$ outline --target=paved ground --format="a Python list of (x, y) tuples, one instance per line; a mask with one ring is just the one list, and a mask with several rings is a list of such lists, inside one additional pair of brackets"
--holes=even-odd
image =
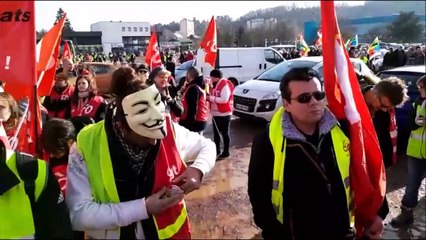
[[(193, 238), (216, 239), (239, 239), (260, 238), (258, 229), (252, 219), (251, 206), (247, 194), (247, 175), (250, 152), (251, 142), (254, 136), (266, 126), (258, 122), (247, 122), (236, 119), (231, 122), (231, 142), (232, 146), (230, 158), (216, 163), (215, 167), (209, 175), (204, 179), (204, 183), (201, 189), (192, 193), (186, 197), (187, 203), (193, 234)], [(419, 204), (415, 211), (415, 222), (410, 228), (396, 229), (392, 228), (388, 223), (385, 227), (383, 239), (426, 239), (426, 216), (425, 181), (423, 181), (419, 196)], [(388, 187), (387, 192), (391, 212), (385, 222), (388, 222), (391, 218), (399, 213), (399, 207), (404, 191), (404, 186), (407, 175), (406, 172), (406, 162), (403, 155), (397, 164), (387, 171)], [(210, 124), (205, 135), (212, 138), (212, 129)]]

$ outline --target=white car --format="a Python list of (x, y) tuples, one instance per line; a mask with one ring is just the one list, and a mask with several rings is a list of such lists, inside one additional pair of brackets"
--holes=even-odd
[(195, 59), (193, 59), (185, 62), (175, 68), (175, 80), (178, 85), (182, 83), (181, 82), (185, 80), (187, 72), (187, 70), (191, 67), (195, 66)]
[[(234, 91), (234, 115), (241, 118), (259, 118), (269, 122), (274, 114), (282, 104), (281, 94), (279, 88), (281, 78), (289, 71), (293, 68), (306, 67), (312, 68), (318, 71), (322, 82), (323, 70), (323, 63), (321, 55), (320, 57), (306, 57), (294, 59), (281, 63), (259, 75), (259, 76), (236, 87)], [(353, 58), (350, 59), (355, 69), (362, 74), (367, 76), (374, 81), (370, 84), (376, 84), (379, 80), (365, 64), (362, 60)]]

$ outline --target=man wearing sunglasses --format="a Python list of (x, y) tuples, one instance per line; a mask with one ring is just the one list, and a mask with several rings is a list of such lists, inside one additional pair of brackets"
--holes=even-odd
[[(335, 117), (325, 106), (325, 96), (317, 72), (309, 68), (294, 68), (284, 75), (281, 81), (280, 89), (283, 100), (283, 107), (276, 112), (268, 128), (253, 140), (248, 176), (248, 192), (252, 206), (255, 224), (262, 229), (262, 234), (265, 239), (354, 239), (353, 197), (349, 182), (350, 150), (350, 141), (342, 129), (344, 125), (340, 125)], [(379, 222), (377, 231), (366, 225), (366, 236), (380, 235), (383, 224)]]
[(386, 169), (396, 163), (397, 151), (397, 129), (395, 111), (395, 106), (401, 105), (409, 99), (407, 92), (407, 87), (403, 80), (395, 77), (389, 77), (381, 81), (374, 86), (370, 85), (366, 86), (362, 89), (363, 96), (371, 114), (383, 157), (384, 164)]

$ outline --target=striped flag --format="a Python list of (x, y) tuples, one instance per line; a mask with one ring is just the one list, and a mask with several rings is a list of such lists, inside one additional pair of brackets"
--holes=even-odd
[(382, 156), (372, 120), (360, 89), (355, 72), (343, 43), (338, 25), (333, 1), (324, 1), (321, 1), (321, 8), (323, 37), (324, 85), (329, 108), (332, 113), (339, 119), (348, 121), (350, 129), (351, 152), (350, 173), (350, 186), (354, 194), (355, 212), (355, 225), (358, 238), (362, 236), (366, 226), (369, 226), (375, 218), (379, 209), (382, 205), (386, 190), (386, 182)]
[(349, 46), (353, 47), (357, 47), (359, 43), (358, 42), (358, 37), (357, 33), (353, 39), (352, 38), (351, 45)]
[(349, 50), (351, 42), (351, 41), (350, 37), (346, 42), (345, 44), (345, 48), (348, 50)]
[(370, 56), (371, 56), (376, 53), (379, 52), (380, 52), (380, 42), (377, 36), (369, 47), (368, 50), (369, 57)]
[(305, 41), (302, 35), (300, 35), (299, 38), (299, 48), (300, 56), (307, 56), (309, 51), (310, 51), (310, 49), (306, 42)]

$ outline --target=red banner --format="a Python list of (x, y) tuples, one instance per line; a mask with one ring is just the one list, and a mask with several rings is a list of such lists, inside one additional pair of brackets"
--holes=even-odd
[(206, 31), (203, 39), (201, 43), (200, 42), (200, 47), (204, 50), (205, 54), (205, 56), (204, 61), (212, 66), (212, 68), (215, 68), (215, 64), (217, 52), (217, 33), (216, 24), (214, 16), (213, 15)]
[(5, 91), (12, 94), (17, 101), (22, 97), (31, 96), (31, 92), (34, 88), (36, 81), (35, 49), (36, 43), (35, 18), (34, 1), (0, 1), (0, 8), (0, 80), (6, 82)]
[(163, 66), (162, 65), (161, 58), (158, 45), (157, 36), (156, 32), (152, 32), (150, 39), (149, 44), (147, 48), (145, 59), (146, 63), (150, 66), (150, 71), (153, 71), (155, 68)]

